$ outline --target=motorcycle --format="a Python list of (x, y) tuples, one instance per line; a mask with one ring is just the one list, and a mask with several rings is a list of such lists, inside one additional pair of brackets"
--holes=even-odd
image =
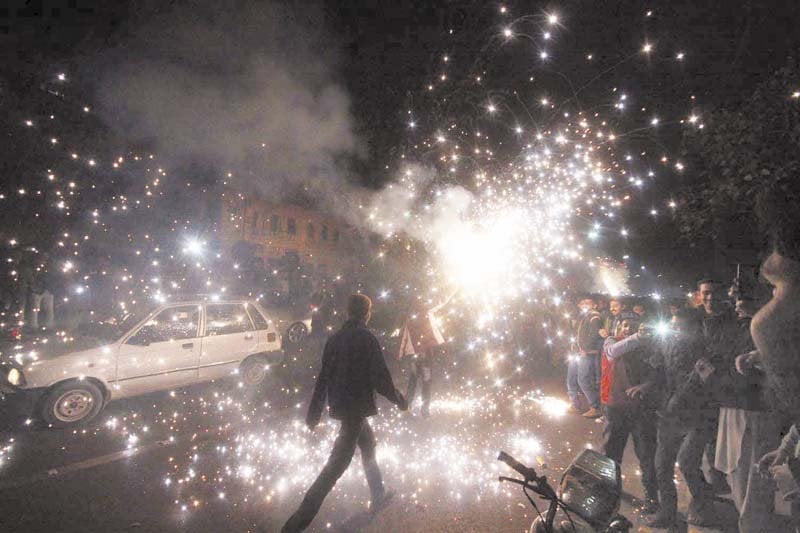
[[(501, 451), (498, 458), (522, 476), (523, 479), (500, 476), (498, 481), (513, 483), (521, 486), (524, 493), (538, 515), (529, 529), (529, 533), (628, 533), (633, 524), (624, 517), (618, 514), (622, 486), (620, 468), (615, 461), (593, 450), (585, 449), (578, 455), (564, 472), (557, 490), (550, 485), (546, 476), (539, 476), (534, 468), (524, 465), (506, 453)], [(544, 515), (539, 510), (529, 491), (548, 501), (549, 505)]]

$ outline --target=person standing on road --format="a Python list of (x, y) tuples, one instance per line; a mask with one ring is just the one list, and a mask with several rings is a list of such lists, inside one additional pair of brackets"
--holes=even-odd
[(693, 309), (682, 309), (673, 318), (673, 333), (664, 342), (655, 361), (656, 375), (660, 384), (662, 404), (659, 412), (656, 459), (657, 480), (659, 488), (660, 511), (646, 520), (646, 526), (657, 528), (669, 528), (675, 526), (677, 518), (677, 493), (674, 481), (674, 470), (676, 459), (691, 495), (687, 520), (690, 524), (705, 527), (716, 525), (717, 519), (712, 506), (712, 490), (703, 478), (701, 467), (705, 447), (715, 436), (718, 407), (707, 382), (714, 369), (707, 357), (706, 347), (702, 335), (702, 324), (699, 315)]
[(421, 398), (422, 402), (421, 413), (426, 419), (430, 414), (431, 385), (433, 370), (433, 361), (437, 352), (441, 352), (446, 341), (440, 326), (439, 311), (451, 301), (455, 294), (454, 292), (442, 303), (428, 310), (421, 306), (406, 317), (401, 332), (401, 338), (398, 359), (405, 359), (410, 361), (410, 375), (406, 392), (406, 399), (411, 407), (413, 403), (417, 385), (421, 384)]
[[(703, 334), (706, 344), (708, 354), (713, 367), (726, 370), (732, 369), (734, 357), (751, 349), (741, 345), (742, 338), (741, 326), (734, 315), (732, 307), (721, 298), (721, 285), (708, 277), (697, 282), (697, 291), (701, 304), (698, 309), (703, 318)], [(715, 428), (715, 437), (706, 445), (706, 456), (709, 466), (706, 477), (718, 494), (726, 494), (731, 492), (724, 474), (715, 467), (717, 432)], [(750, 339), (744, 339), (746, 343)], [(732, 396), (738, 396), (737, 392)]]
[(398, 358), (402, 360), (409, 360), (409, 379), (406, 391), (406, 396), (409, 406), (413, 405), (417, 384), (421, 385), (421, 413), (424, 418), (430, 417), (430, 409), (433, 353), (437, 348), (433, 346), (425, 347), (421, 346), (425, 328), (423, 324), (427, 321), (425, 317), (420, 317), (416, 314), (411, 314), (406, 320), (402, 332), (401, 343)]
[(333, 322), (334, 308), (334, 294), (329, 290), (327, 280), (323, 280), (317, 292), (312, 297), (313, 312), (311, 326), (311, 334), (316, 337), (320, 338), (324, 338), (328, 333), (329, 328)]
[(602, 326), (602, 319), (600, 313), (596, 311), (596, 305), (594, 299), (590, 297), (582, 299), (579, 305), (580, 310), (583, 315), (578, 325), (576, 334), (578, 354), (570, 357), (567, 376), (567, 388), (571, 403), (570, 412), (579, 413), (580, 393), (584, 395), (590, 406), (582, 415), (587, 418), (599, 418), (602, 414), (600, 402), (599, 387), (600, 376), (599, 371), (600, 367), (599, 357), (603, 342), (599, 332)]
[(752, 467), (765, 454), (779, 445), (781, 433), (784, 427), (784, 418), (773, 406), (772, 394), (765, 380), (750, 334), (751, 319), (757, 310), (754, 301), (739, 299), (736, 306), (739, 329), (735, 346), (737, 351), (728, 351), (721, 360), (717, 371), (711, 375), (712, 387), (719, 398), (720, 410), (716, 449), (715, 468), (726, 475), (732, 494), (732, 500), (739, 514), (739, 533), (754, 533), (768, 530), (777, 532), (782, 529), (776, 522), (767, 526), (765, 520), (772, 516), (774, 509), (774, 491), (771, 481), (753, 471)]
[[(55, 266), (46, 254), (43, 254), (42, 262), (36, 269), (31, 286), (31, 291), (29, 296), (30, 306), (30, 316), (28, 324), (31, 329), (37, 329), (42, 325), (46, 328), (51, 329), (54, 324), (54, 296), (55, 274), (53, 270)], [(44, 315), (43, 325), (40, 319), (42, 314)]]
[(282, 527), (282, 533), (300, 532), (307, 528), (315, 517), (325, 498), (348, 467), (358, 445), (371, 494), (371, 510), (375, 512), (386, 505), (394, 493), (385, 490), (375, 455), (376, 440), (367, 419), (376, 414), (375, 392), (383, 395), (402, 410), (409, 408), (405, 399), (395, 387), (385, 362), (379, 342), (366, 326), (371, 316), (371, 300), (363, 294), (354, 294), (349, 297), (347, 308), (348, 318), (340, 330), (329, 338), (324, 349), (321, 371), (318, 376), (306, 419), (307, 425), (312, 431), (319, 422), (326, 401), (332, 418), (342, 422), (330, 456), (322, 471), (308, 490), (299, 508)]
[(639, 460), (645, 494), (644, 514), (654, 514), (658, 509), (658, 489), (655, 462), (657, 427), (654, 392), (656, 382), (654, 370), (650, 365), (650, 346), (646, 329), (642, 327), (634, 333), (639, 324), (632, 319), (624, 319), (621, 324), (619, 335), (605, 339), (602, 361), (601, 398), (604, 408), (605, 422), (603, 430), (602, 453), (621, 464), (628, 437), (632, 436), (636, 455)]

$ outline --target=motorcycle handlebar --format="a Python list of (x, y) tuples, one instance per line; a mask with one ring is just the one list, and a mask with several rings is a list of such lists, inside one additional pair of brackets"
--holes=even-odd
[(503, 462), (524, 477), (526, 481), (536, 480), (538, 476), (534, 469), (526, 466), (521, 463), (505, 452), (501, 451), (499, 454), (497, 459)]

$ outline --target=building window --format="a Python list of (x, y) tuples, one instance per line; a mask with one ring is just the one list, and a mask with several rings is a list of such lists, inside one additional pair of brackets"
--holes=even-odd
[(252, 234), (256, 234), (257, 232), (259, 217), (259, 212), (255, 211), (253, 214), (252, 218), (251, 231)]
[(335, 242), (339, 242), (340, 238), (340, 231), (338, 230), (334, 230), (333, 235), (333, 241)]
[(270, 219), (270, 227), (272, 234), (276, 234), (280, 232), (280, 217), (277, 215), (272, 215)]
[(266, 210), (263, 214), (262, 231), (265, 235), (266, 234), (269, 226), (270, 217), (267, 211), (266, 213)]
[(288, 218), (287, 221), (287, 230), (288, 234), (293, 235), (297, 234), (296, 233), (296, 222), (294, 218)]
[(315, 238), (315, 228), (313, 224), (309, 223), (307, 227), (307, 236), (309, 240), (314, 240)]
[(321, 239), (325, 241), (329, 240), (328, 239), (328, 227), (325, 225), (323, 225), (321, 229)]

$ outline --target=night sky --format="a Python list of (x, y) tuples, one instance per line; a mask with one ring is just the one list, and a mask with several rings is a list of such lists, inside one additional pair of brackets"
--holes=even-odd
[[(568, 49), (594, 51), (598, 60), (611, 64), (633, 44), (646, 39), (686, 50), (692, 60), (668, 79), (659, 79), (641, 91), (668, 103), (670, 95), (679, 98), (688, 92), (704, 97), (709, 105), (720, 105), (746, 98), (756, 82), (784, 64), (788, 57), (796, 56), (800, 37), (795, 30), (800, 17), (800, 7), (793, 1), (694, 1), (646, 2), (612, 1), (585, 2), (573, 0), (531, 3), (466, 1), (414, 2), (364, 0), (344, 2), (279, 2), (300, 20), (322, 25), (334, 70), (352, 94), (352, 111), (371, 151), (367, 168), (379, 170), (407, 139), (403, 112), (408, 103), (418, 103), (425, 84), (436, 75), (442, 53), (448, 53), (467, 70), (490, 35), (503, 25), (497, 6), (506, 5), (512, 13), (558, 10), (567, 29), (559, 38)], [(13, 89), (42, 75), (42, 69), (55, 69), (115, 43), (139, 21), (162, 9), (161, 2), (85, 1), (76, 2), (13, 2), (0, 13), (0, 42), (4, 51), (2, 73)], [(577, 57), (558, 57), (558, 69), (577, 84), (597, 73)], [(497, 60), (494, 73), (505, 72), (511, 81), (526, 73), (515, 66), (513, 54), (498, 55), (489, 49), (482, 59), (488, 63)], [(645, 64), (630, 75), (642, 84)], [(654, 8), (654, 16), (645, 22), (643, 13)], [(369, 182), (381, 179), (371, 175), (362, 177)]]
[[(475, 112), (490, 98), (534, 102), (543, 94), (570, 99), (572, 105), (588, 111), (603, 105), (616, 88), (637, 93), (641, 105), (665, 115), (681, 114), (692, 105), (704, 112), (745, 103), (758, 83), (796, 55), (800, 39), (796, 29), (800, 9), (792, 1), (676, 1), (657, 3), (618, 1), (587, 2), (568, 0), (556, 3), (440, 2), (309, 2), (235, 3), (235, 9), (215, 11), (202, 2), (114, 2), (21, 2), (2, 12), (0, 42), (6, 58), (0, 67), (3, 104), (23, 101), (57, 72), (70, 72), (73, 96), (99, 103), (99, 118), (124, 141), (175, 156), (174, 161), (198, 175), (213, 175), (233, 164), (255, 177), (273, 172), (261, 182), (277, 183), (282, 190), (314, 172), (324, 176), (342, 173), (346, 181), (378, 188), (392, 180), (401, 156), (419, 153), (419, 143), (441, 123), (457, 119), (463, 127), (484, 129), (496, 140), (499, 157), (519, 149), (508, 120), (494, 121)], [(291, 109), (293, 95), (306, 84), (314, 90), (334, 89), (330, 109), (308, 108), (306, 117), (289, 136), (303, 142), (318, 136), (326, 156), (309, 160), (306, 154), (319, 146), (303, 146), (284, 160), (271, 153), (266, 165), (236, 152), (240, 144), (250, 141), (246, 113), (225, 124), (215, 115), (205, 136), (177, 140), (182, 122), (192, 132), (195, 117), (168, 113), (182, 106), (148, 107), (152, 101), (172, 98), (175, 94), (146, 94), (137, 100), (137, 87), (164, 83), (137, 77), (140, 64), (159, 75), (164, 60), (178, 71), (176, 93), (206, 86), (203, 75), (208, 75), (210, 89), (185, 107), (221, 107), (240, 98), (237, 83), (258, 83), (258, 79), (237, 78), (248, 64), (238, 58), (261, 46), (260, 35), (267, 43), (259, 52), (295, 77), (260, 118), (259, 133), (271, 125), (274, 109)], [(542, 17), (558, 12), (557, 55), (545, 64), (530, 65), (532, 41), (505, 43), (499, 36), (506, 22), (524, 13)], [(170, 23), (179, 27), (209, 29), (223, 19), (219, 49), (191, 55), (193, 42), (185, 40), (172, 57)], [(634, 247), (640, 255), (686, 251), (687, 245), (674, 243), (674, 229), (665, 224), (642, 231)], [(631, 139), (632, 150), (645, 145), (679, 153), (682, 141), (680, 129), (666, 127)], [(665, 176), (646, 191), (654, 200), (676, 193), (693, 179), (687, 176)], [(646, 61), (623, 61), (644, 42), (654, 42), (657, 51)], [(262, 12), (266, 23), (261, 34), (256, 24), (237, 36), (236, 23)], [(443, 72), (443, 56), (447, 56), (448, 87), (430, 94), (424, 89)], [(3, 168), (15, 170), (19, 162), (7, 150)], [(267, 95), (249, 92), (246, 96), (256, 106)], [(676, 64), (674, 54), (685, 51), (686, 60)], [(477, 74), (488, 80), (484, 86), (472, 82)], [(3, 180), (15, 180), (14, 172), (4, 172)], [(409, 129), (410, 110), (418, 127)], [(200, 50), (204, 42), (202, 33), (196, 42)], [(214, 126), (225, 132), (217, 140)], [(331, 120), (321, 124), (315, 113)], [(510, 15), (501, 15), (500, 7), (506, 6)], [(148, 47), (155, 34), (161, 41)], [(279, 145), (278, 156), (288, 150)]]
[[(244, 297), (284, 310), (287, 325), (314, 315), (310, 342), (284, 343), (286, 357), (268, 373), (269, 394), (217, 381), (207, 393), (192, 389), (112, 406), (89, 431), (42, 432), (34, 416), (0, 438), (0, 473), (20, 522), (100, 523), (100, 530), (133, 529), (234, 529), (253, 519), (283, 520), (316, 474), (336, 434), (333, 424), (308, 433), (301, 420), (323, 338), (342, 317), (339, 298), (357, 290), (376, 302), (376, 319), (370, 323), (388, 354), (396, 354), (405, 316), (422, 309), (447, 336), (447, 358), (435, 364), (433, 423), (397, 413), (376, 418), (388, 480), (397, 491), (395, 518), (379, 522), (385, 531), (466, 529), (518, 529), (533, 517), (509, 491), (498, 487), (493, 450), (504, 449), (555, 474), (574, 452), (599, 440), (599, 425), (561, 419), (570, 404), (550, 393), (564, 361), (578, 361), (578, 300), (588, 294), (619, 295), (648, 307), (645, 323), (668, 335), (667, 304), (691, 305), (698, 280), (711, 276), (727, 286), (742, 263), (744, 295), (763, 300), (768, 288), (748, 285), (767, 249), (752, 208), (763, 189), (797, 180), (800, 131), (799, 0), (563, 0), (557, 1), (248, 0), (16, 0), (0, 9), (0, 116), (0, 346), (26, 374), (48, 360), (48, 349), (78, 350), (82, 332), (157, 305)], [(163, 347), (188, 340), (179, 359), (147, 347), (143, 361), (123, 349), (130, 336), (69, 358), (51, 374), (66, 377), (38, 406), (46, 417), (83, 402), (86, 415), (105, 403), (89, 358), (93, 352), (115, 384), (135, 378), (170, 384), (167, 377), (211, 367), (199, 327), (217, 319), (188, 317), (180, 342), (160, 316), (141, 325), (166, 326)], [(365, 509), (366, 492), (359, 474), (343, 477), (316, 525)], [(267, 353), (231, 338), (225, 366), (240, 349), (243, 366), (229, 366), (238, 381)], [(231, 333), (247, 332), (246, 312), (230, 314)], [(2, 372), (11, 384), (39, 388), (44, 382)], [(687, 239), (686, 220), (694, 214), (700, 229)], [(139, 366), (143, 374), (123, 377), (118, 370)], [(625, 483), (638, 477), (630, 463)]]
[[(503, 18), (498, 15), (498, 6), (507, 5), (510, 11), (536, 12), (537, 3), (541, 11), (559, 10), (567, 30), (558, 37), (566, 49), (593, 51), (598, 60), (612, 66), (635, 44), (648, 39), (664, 47), (663, 51), (678, 49), (686, 50), (691, 60), (665, 77), (648, 74), (648, 70), (659, 70), (659, 65), (639, 64), (632, 71), (612, 77), (615, 84), (627, 76), (638, 84), (651, 82), (651, 86), (637, 87), (637, 91), (661, 103), (679, 102), (686, 94), (693, 94), (705, 100), (707, 106), (719, 106), (746, 98), (759, 80), (781, 66), (797, 52), (800, 38), (794, 29), (800, 18), (800, 9), (796, 2), (778, 1), (764, 2), (678, 1), (657, 3), (620, 1), (591, 2), (591, 9), (582, 1), (521, 3), (517, 10), (514, 2), (431, 2), (422, 7), (416, 2), (347, 2), (359, 7), (336, 7), (336, 2), (329, 3), (326, 12), (331, 30), (342, 39), (345, 56), (343, 74), (355, 97), (354, 111), (375, 140), (375, 150), (392, 150), (404, 137), (404, 107), (419, 100), (424, 87), (436, 75), (442, 54), (449, 53), (460, 67), (468, 71), (491, 34), (502, 28)], [(487, 50), (481, 58), (496, 76), (507, 76), (510, 85), (523, 87), (528, 69), (521, 68), (516, 55)], [(597, 75), (596, 64), (588, 68), (583, 56), (577, 54), (558, 58), (557, 69), (578, 86)], [(654, 16), (645, 22), (645, 11), (654, 8)], [(553, 83), (544, 76), (541, 83)]]

